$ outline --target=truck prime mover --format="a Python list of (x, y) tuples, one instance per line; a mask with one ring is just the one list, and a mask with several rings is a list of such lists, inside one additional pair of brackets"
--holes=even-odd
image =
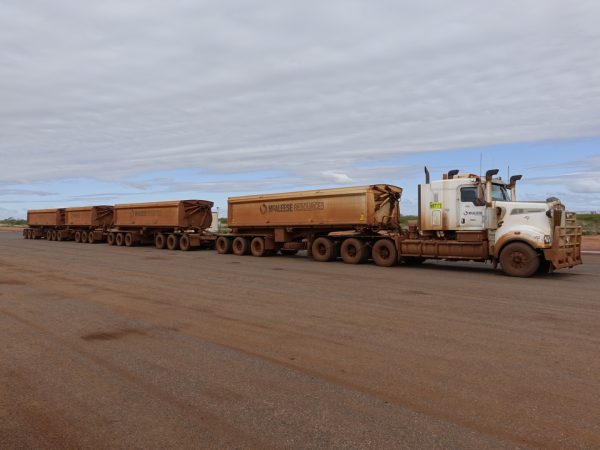
[(485, 178), (472, 174), (459, 174), (458, 170), (449, 171), (442, 180), (431, 182), (427, 167), (425, 183), (418, 186), (418, 221), (410, 223), (407, 231), (402, 230), (399, 223), (399, 201), (402, 191), (399, 187), (384, 184), (359, 187), (237, 197), (230, 198), (228, 204), (228, 225), (232, 232), (218, 237), (216, 244), (217, 253), (226, 254), (264, 256), (279, 251), (283, 254), (292, 254), (303, 248), (317, 261), (333, 261), (340, 257), (345, 263), (356, 264), (372, 259), (375, 264), (388, 267), (402, 262), (414, 265), (428, 259), (455, 261), (491, 261), (495, 267), (499, 264), (506, 275), (527, 277), (539, 272), (548, 272), (581, 264), (581, 227), (577, 226), (575, 213), (569, 213), (558, 199), (550, 198), (544, 202), (519, 202), (516, 198), (516, 183), (522, 176), (513, 176), (508, 184), (496, 177), (498, 169), (487, 171)]
[(153, 243), (158, 248), (189, 250), (193, 247), (214, 245), (219, 254), (266, 256), (275, 254), (292, 255), (303, 249), (318, 262), (341, 260), (355, 265), (372, 259), (376, 265), (389, 267), (399, 263), (417, 264), (427, 259), (490, 262), (509, 276), (527, 277), (539, 272), (549, 272), (581, 264), (581, 227), (577, 226), (575, 213), (567, 212), (563, 204), (553, 197), (541, 202), (517, 202), (516, 184), (522, 176), (513, 176), (508, 183), (497, 177), (498, 170), (489, 170), (484, 177), (451, 169), (441, 180), (431, 182), (429, 172), (425, 167), (425, 183), (418, 186), (418, 219), (408, 224), (408, 231), (399, 226), (401, 187), (386, 184), (274, 194), (231, 197), (228, 201), (228, 225), (232, 232), (218, 235), (207, 231), (213, 221), (212, 202), (197, 200), (76, 208), (28, 211), (28, 226), (23, 233), (25, 239), (72, 240), (90, 243), (105, 240), (110, 244), (131, 246), (140, 243)]

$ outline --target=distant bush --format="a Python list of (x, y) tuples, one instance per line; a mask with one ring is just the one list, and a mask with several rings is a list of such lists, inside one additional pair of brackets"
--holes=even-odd
[(600, 234), (600, 214), (578, 214), (577, 217), (578, 224), (582, 226), (584, 235), (596, 235)]
[(10, 218), (0, 220), (0, 226), (25, 226), (26, 224), (26, 220), (22, 219), (16, 219), (12, 217), (8, 217)]

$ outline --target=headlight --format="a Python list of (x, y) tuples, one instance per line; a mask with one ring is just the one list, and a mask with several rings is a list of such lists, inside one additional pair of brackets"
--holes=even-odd
[(544, 235), (544, 243), (546, 244), (550, 244), (552, 243), (552, 239), (551, 235)]

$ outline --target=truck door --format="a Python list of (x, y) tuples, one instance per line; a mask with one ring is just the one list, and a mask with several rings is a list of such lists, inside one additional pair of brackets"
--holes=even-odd
[(478, 186), (468, 185), (470, 186), (463, 186), (459, 188), (458, 228), (462, 229), (477, 230), (482, 230), (484, 227), (484, 222), (485, 204), (478, 196)]

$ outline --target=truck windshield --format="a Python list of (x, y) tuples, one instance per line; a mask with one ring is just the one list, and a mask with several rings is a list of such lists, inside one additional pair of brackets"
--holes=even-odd
[(492, 187), (492, 200), (495, 201), (511, 201), (511, 195), (509, 191), (507, 190), (505, 185), (493, 184)]

